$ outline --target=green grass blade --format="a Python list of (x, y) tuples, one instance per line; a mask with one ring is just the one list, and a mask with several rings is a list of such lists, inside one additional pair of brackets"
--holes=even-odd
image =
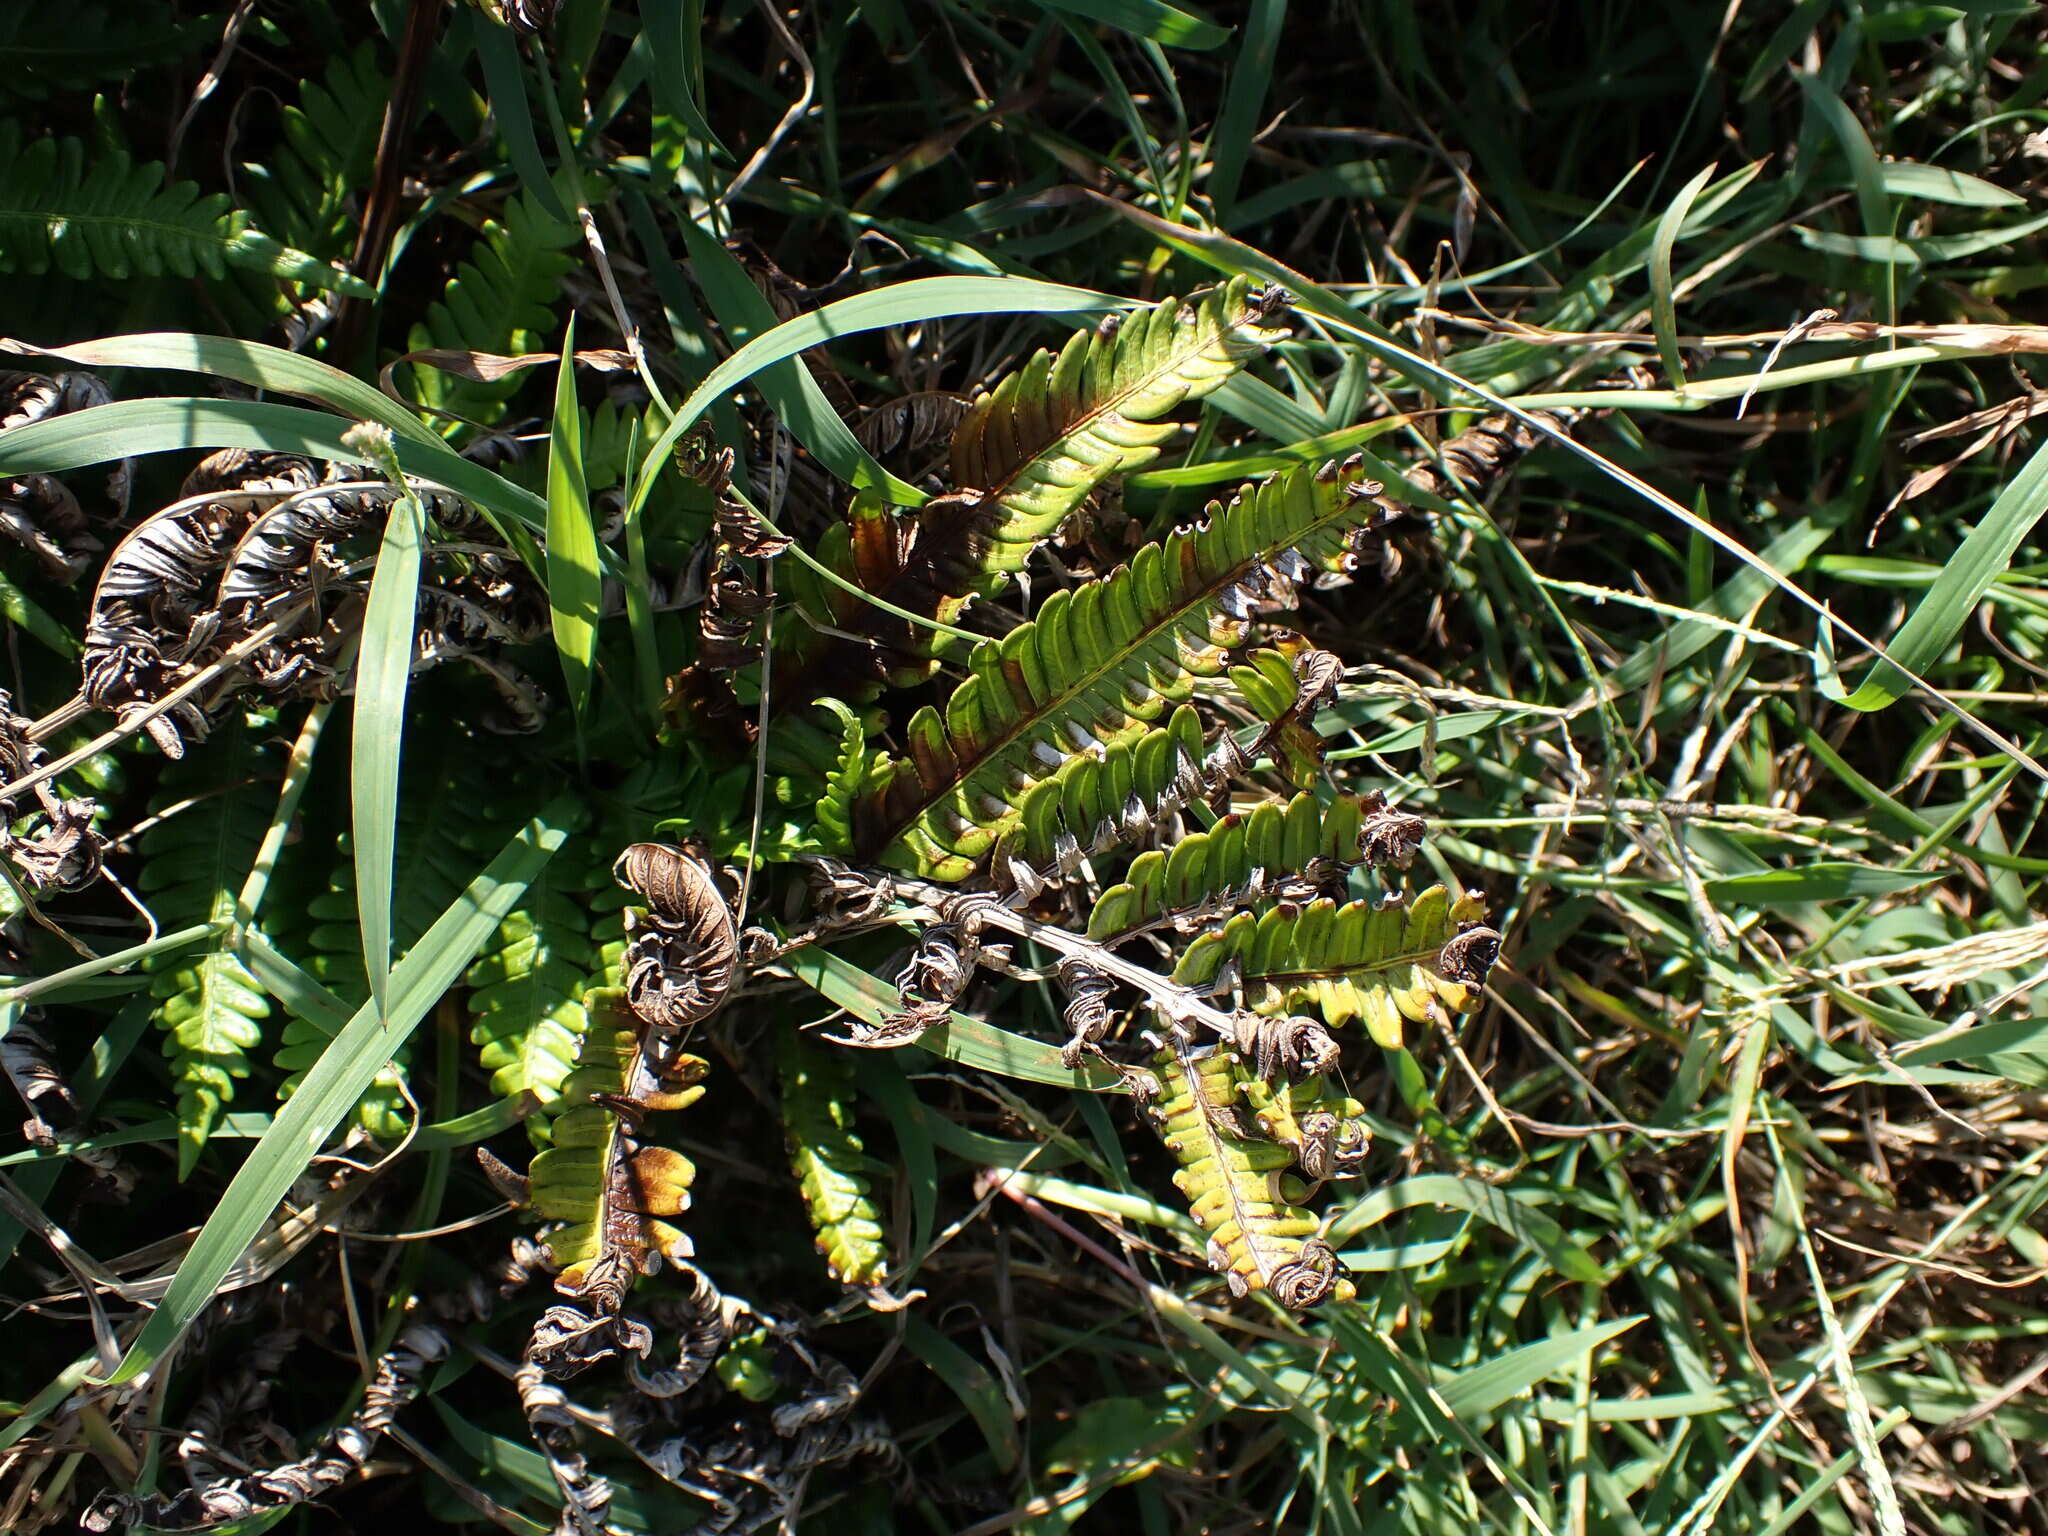
[[(346, 463), (358, 462), (361, 454), (341, 441), (350, 423), (321, 411), (264, 402), (164, 397), (117, 402), (49, 418), (0, 432), (0, 474), (54, 472), (159, 452), (236, 447), (298, 454)], [(399, 463), (408, 473), (449, 488), (508, 523), (539, 531), (545, 529), (545, 501), (438, 442), (405, 436), (395, 442)]]
[[(897, 505), (919, 505), (925, 495), (888, 473), (860, 444), (803, 363), (787, 360), (763, 370), (757, 388), (793, 436), (844, 483), (883, 489)], [(775, 329), (778, 316), (733, 256), (711, 235), (685, 217), (679, 223), (694, 274), (718, 323), (732, 340), (741, 343)], [(666, 259), (666, 252), (656, 251), (649, 258), (654, 264)], [(658, 466), (662, 459), (650, 455), (648, 467)], [(656, 452), (666, 453), (670, 445), (664, 440)]]
[(371, 1000), (381, 1016), (386, 1008), (392, 944), (392, 911), (400, 769), (425, 535), (425, 510), (418, 497), (407, 488), (389, 510), (366, 606), (356, 672), (351, 737), (351, 826), (358, 920)]
[(1888, 236), (1892, 227), (1891, 203), (1886, 191), (1880, 161), (1863, 127), (1847, 104), (1817, 76), (1802, 72), (1796, 76), (1810, 106), (1817, 112), (1842, 151), (1849, 170), (1864, 231), (1869, 236)]
[(8, 348), (66, 360), (89, 368), (128, 367), (175, 370), (231, 379), (257, 389), (311, 400), (352, 419), (372, 421), (416, 440), (440, 446), (441, 440), (411, 409), (364, 381), (306, 355), (252, 341), (182, 332), (160, 332), (112, 336), (63, 347), (39, 348), (8, 342)]
[(2025, 197), (1977, 177), (1935, 166), (1905, 161), (1881, 163), (1879, 180), (1889, 195), (1969, 207), (2025, 207)]
[(1231, 66), (1223, 101), (1207, 148), (1211, 166), (1206, 186), (1218, 225), (1227, 227), (1264, 103), (1268, 95), (1287, 14), (1287, 0), (1255, 0), (1244, 24), (1244, 33)]
[(1170, 46), (1201, 50), (1218, 48), (1229, 40), (1232, 31), (1190, 11), (1165, 4), (1162, 0), (1035, 0), (1043, 9), (1100, 22), (1130, 35)]
[(1437, 1383), (1444, 1406), (1463, 1419), (1491, 1412), (1529, 1388), (1575, 1365), (1580, 1358), (1646, 1320), (1640, 1316), (1629, 1316), (1546, 1339), (1510, 1351)]
[(1352, 1204), (1331, 1224), (1329, 1239), (1338, 1245), (1403, 1209), (1428, 1203), (1464, 1210), (1521, 1240), (1567, 1278), (1597, 1284), (1604, 1278), (1604, 1269), (1551, 1218), (1514, 1194), (1479, 1181), (1448, 1175), (1423, 1175), (1393, 1183)]
[(1709, 163), (1682, 188), (1658, 220), (1647, 267), (1652, 296), (1652, 324), (1667, 379), (1673, 389), (1683, 392), (1686, 383), (1677, 336), (1672, 258), (1675, 247), (1693, 204), (1714, 175), (1717, 166)]
[(547, 583), (553, 634), (567, 681), (572, 706), (579, 724), (587, 712), (590, 697), (602, 587), (598, 548), (583, 461), (581, 419), (576, 398), (573, 361), (575, 324), (573, 315), (568, 324), (557, 382), (547, 470)]
[[(1124, 1092), (1120, 1076), (1090, 1062), (1078, 1072), (1067, 1070), (1053, 1046), (999, 1028), (955, 1011), (947, 1024), (924, 1034), (916, 1048), (1005, 1076), (1098, 1092)], [(875, 1023), (901, 1006), (895, 988), (837, 956), (814, 947), (806, 947), (781, 958), (778, 963), (836, 1005), (867, 1022)]]
[(964, 1405), (980, 1429), (998, 1468), (1006, 1473), (1015, 1467), (1021, 1453), (1017, 1428), (1003, 1392), (993, 1373), (915, 1312), (905, 1313), (904, 1345), (936, 1374)]
[(573, 220), (559, 200), (541, 153), (520, 57), (509, 27), (472, 9), (467, 12), (494, 119), (504, 142), (507, 155), (523, 186), (550, 215), (565, 223)]
[(271, 1128), (241, 1166), (193, 1244), (162, 1299), (112, 1377), (113, 1383), (130, 1380), (159, 1361), (212, 1299), (214, 1291), (298, 1177), (410, 1033), (456, 979), (569, 836), (577, 815), (577, 798), (565, 794), (523, 827), (391, 972), (389, 1020), (381, 1020), (373, 1003), (358, 1010), (278, 1113)]
[(2004, 571), (2048, 505), (2048, 444), (2043, 444), (2005, 486), (1979, 524), (1967, 535), (1886, 649), (1890, 659), (1877, 661), (1854, 692), (1845, 692), (1833, 675), (1823, 675), (1818, 684), (1834, 701), (1861, 712), (1881, 710), (1913, 690), (1906, 671), (1924, 676), (1961, 632), (1998, 576)]

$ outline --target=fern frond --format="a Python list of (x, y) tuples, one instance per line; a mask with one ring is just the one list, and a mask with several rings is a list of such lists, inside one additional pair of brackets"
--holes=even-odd
[(589, 1023), (582, 1001), (598, 965), (582, 891), (571, 888), (562, 877), (570, 862), (558, 860), (529, 888), (519, 907), (509, 914), (465, 974), (472, 1020), (471, 1037), (496, 1093), (507, 1096), (530, 1092), (543, 1110), (559, 1101)]
[(1422, 819), (1386, 808), (1384, 797), (1375, 792), (1360, 796), (1342, 795), (1326, 806), (1304, 792), (1284, 804), (1271, 802), (1221, 818), (1213, 828), (1178, 839), (1170, 851), (1152, 850), (1138, 855), (1121, 883), (1103, 892), (1090, 912), (1088, 938), (1111, 943), (1169, 922), (1187, 923), (1277, 897), (1308, 898), (1333, 883), (1358, 862), (1406, 866), (1424, 836)]
[(889, 1261), (880, 1218), (864, 1168), (864, 1149), (853, 1128), (851, 1068), (843, 1057), (811, 1045), (791, 1029), (779, 1030), (776, 1045), (784, 1128), (790, 1158), (815, 1234), (815, 1244), (831, 1275), (845, 1286), (865, 1286), (881, 1283)]
[(551, 1147), (535, 1156), (529, 1172), (532, 1205), (541, 1217), (567, 1224), (543, 1238), (551, 1261), (561, 1272), (560, 1287), (572, 1293), (582, 1288), (593, 1267), (606, 1260), (646, 1273), (657, 1255), (676, 1263), (690, 1257), (689, 1238), (667, 1220), (688, 1210), (695, 1169), (689, 1158), (668, 1148), (639, 1144), (638, 1119), (647, 1113), (685, 1108), (702, 1096), (706, 1062), (692, 1055), (675, 1056), (666, 1078), (655, 1080), (639, 1048), (634, 1022), (621, 991), (592, 991), (583, 1001), (593, 1023), (578, 1052), (576, 1067), (563, 1085), (563, 1099), (576, 1105), (554, 1119)]
[[(967, 659), (969, 674), (940, 712), (926, 706), (906, 726), (908, 758), (876, 772), (862, 850), (878, 861), (944, 881), (965, 879), (1018, 819), (1021, 796), (1072, 758), (1136, 739), (1204, 681), (1225, 676), (1230, 650), (1246, 640), (1255, 602), (1292, 600), (1293, 584), (1317, 570), (1347, 569), (1356, 560), (1357, 540), (1379, 521), (1376, 486), (1355, 479), (1359, 460), (1288, 471), (1211, 508), (1208, 522), (1146, 548), (1103, 581), (1049, 597), (1035, 619), (973, 649)], [(1276, 652), (1228, 675), (1238, 689), (1250, 687), (1262, 718), (1290, 722), (1303, 696), (1287, 659)]]
[(868, 765), (865, 726), (852, 710), (836, 699), (822, 699), (817, 703), (840, 721), (840, 737), (837, 756), (815, 808), (816, 825), (820, 842), (827, 853), (846, 854), (853, 847), (853, 807), (865, 781)]
[(0, 273), (39, 275), (53, 270), (69, 278), (122, 280), (138, 276), (221, 277), (230, 265), (354, 296), (374, 297), (374, 289), (346, 272), (251, 228), (246, 214), (231, 210), (225, 195), (204, 195), (192, 182), (165, 183), (161, 163), (134, 164), (124, 151), (91, 151), (74, 138), (43, 138), (23, 147), (18, 125), (0, 122), (0, 161), (10, 168), (0, 187)]
[(1191, 304), (1173, 299), (1071, 339), (1056, 356), (1044, 349), (970, 405), (952, 439), (951, 468), (957, 503), (926, 509), (907, 576), (943, 595), (962, 595), (996, 588), (1102, 481), (1151, 461), (1178, 427), (1161, 419), (1188, 401), (1204, 398), (1286, 333), (1275, 321), (1289, 301), (1285, 291), (1239, 276)]
[(240, 169), (249, 205), (268, 228), (306, 250), (330, 260), (346, 256), (352, 248), (357, 221), (354, 205), (369, 181), (379, 131), (392, 86), (389, 74), (368, 42), (332, 59), (320, 77), (302, 83), (298, 105), (285, 105), (280, 115), (282, 144), (262, 162), (244, 162)]
[[(500, 220), (486, 221), (470, 256), (409, 336), (409, 349), (446, 348), (513, 354), (544, 349), (555, 327), (554, 310), (564, 277), (575, 263), (568, 250), (581, 238), (577, 228), (546, 213), (528, 194), (505, 203)], [(489, 422), (501, 414), (504, 401), (519, 387), (523, 374), (488, 383), (470, 381), (432, 368), (415, 369), (414, 398), (425, 406), (474, 421)]]
[[(139, 886), (162, 928), (234, 919), (237, 894), (252, 865), (276, 802), (274, 752), (249, 732), (239, 715), (232, 715), (205, 745), (165, 771), (157, 808), (192, 801), (142, 835)], [(189, 1174), (234, 1090), (234, 1079), (246, 1077), (272, 1006), (256, 980), (234, 955), (218, 948), (196, 957), (188, 953), (147, 961), (157, 1025), (166, 1031), (164, 1046), (176, 1088), (181, 1178)]]
[(1474, 895), (1455, 897), (1436, 884), (1407, 902), (1395, 897), (1383, 903), (1319, 900), (1297, 909), (1239, 913), (1219, 929), (1198, 936), (1178, 961), (1173, 980), (1200, 989), (1225, 983), (1243, 986), (1248, 1006), (1263, 1016), (1311, 1006), (1333, 1027), (1362, 1018), (1373, 1040), (1391, 1049), (1401, 1046), (1404, 1020), (1427, 1023), (1474, 1006), (1500, 946), (1500, 933), (1484, 925), (1482, 905)]
[(1305, 1310), (1331, 1298), (1350, 1300), (1356, 1289), (1340, 1273), (1334, 1253), (1317, 1235), (1318, 1219), (1292, 1201), (1282, 1173), (1294, 1159), (1290, 1149), (1246, 1134), (1240, 1122), (1244, 1086), (1253, 1078), (1236, 1053), (1222, 1046), (1199, 1051), (1178, 1041), (1160, 1052), (1151, 1064), (1164, 1091), (1149, 1108), (1156, 1130), (1180, 1167), (1172, 1178), (1190, 1204), (1191, 1213), (1209, 1237), (1208, 1260), (1239, 1298), (1263, 1289), (1289, 1310)]
[(163, 70), (209, 31), (209, 17), (178, 18), (170, 7), (109, 6), (85, 0), (65, 7), (60, 19), (32, 5), (0, 8), (0, 93), (31, 101), (43, 100), (52, 89), (79, 89), (93, 82), (134, 75), (140, 65)]

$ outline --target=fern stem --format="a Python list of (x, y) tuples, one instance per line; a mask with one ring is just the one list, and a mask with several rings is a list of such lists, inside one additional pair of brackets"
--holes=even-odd
[[(1074, 957), (1143, 994), (1152, 1008), (1173, 1025), (1204, 1025), (1231, 1042), (1238, 1034), (1235, 1016), (1203, 1000), (1197, 992), (1110, 952), (1106, 947), (1057, 926), (1040, 923), (990, 898), (972, 904), (972, 919), (983, 926), (1001, 929), (1065, 956)], [(893, 880), (894, 889), (941, 919), (960, 904), (961, 894), (938, 885), (898, 877)]]

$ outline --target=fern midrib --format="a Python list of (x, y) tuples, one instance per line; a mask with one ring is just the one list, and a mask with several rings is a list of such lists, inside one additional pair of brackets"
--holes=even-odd
[[(47, 240), (54, 240), (55, 226), (105, 226), (127, 231), (157, 231), (160, 239), (175, 236), (197, 245), (212, 244), (230, 250), (243, 236), (220, 228), (221, 219), (232, 217), (233, 210), (209, 215), (206, 228), (168, 223), (159, 218), (138, 217), (114, 213), (79, 213), (15, 209), (0, 209), (0, 224), (10, 221), (39, 225), (44, 229)], [(204, 206), (203, 198), (192, 205), (195, 210)], [(151, 196), (163, 196), (160, 189)]]
[(955, 775), (947, 785), (927, 797), (916, 813), (889, 828), (887, 837), (876, 845), (886, 850), (953, 791), (1028, 736), (1031, 730), (1049, 719), (1057, 722), (1072, 702), (1129, 664), (1130, 658), (1205, 605), (1212, 605), (1219, 591), (1243, 579), (1254, 567), (1266, 564), (1286, 549), (1294, 548), (1349, 512), (1353, 504), (1346, 500), (1334, 510), (1274, 544), (1267, 544), (1166, 612), (1105, 663), (1078, 675), (1078, 680), (1055, 695), (1044, 707), (1021, 717), (997, 739), (996, 744)]
[[(1208, 1094), (1209, 1077), (1182, 1053), (1179, 1060), (1200, 1120), (1210, 1155), (1203, 1161), (1212, 1165), (1224, 1189), (1228, 1191), (1229, 1207), (1238, 1228), (1239, 1240), (1252, 1261), (1262, 1286), (1269, 1281), (1269, 1265), (1256, 1238), (1256, 1218), (1250, 1216), (1228, 1155), (1235, 1147), (1217, 1125), (1214, 1112), (1228, 1107), (1215, 1104)], [(1222, 1243), (1227, 1254), (1234, 1245)]]
[(1404, 951), (1384, 958), (1328, 968), (1269, 972), (1244, 972), (1244, 979), (1283, 984), (1318, 980), (1347, 979), (1389, 970), (1405, 964), (1423, 965), (1435, 960), (1441, 951), (1441, 945), (1417, 951)]

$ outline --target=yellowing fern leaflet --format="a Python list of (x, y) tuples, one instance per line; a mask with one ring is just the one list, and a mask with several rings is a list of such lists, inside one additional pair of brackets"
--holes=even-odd
[(1373, 1039), (1389, 1049), (1401, 1045), (1404, 1019), (1423, 1023), (1472, 1008), (1501, 943), (1499, 933), (1483, 924), (1483, 909), (1476, 896), (1453, 897), (1437, 884), (1405, 903), (1397, 898), (1384, 903), (1317, 901), (1298, 909), (1240, 913), (1218, 930), (1198, 936), (1173, 971), (1176, 982), (1203, 988), (1227, 976), (1243, 986), (1249, 1007), (1265, 1016), (1313, 1006), (1332, 1027), (1362, 1018)]
[(706, 1064), (696, 1056), (676, 1056), (668, 1077), (656, 1079), (642, 1056), (622, 993), (608, 989), (591, 992), (584, 1001), (593, 1021), (562, 1094), (574, 1107), (554, 1119), (551, 1146), (534, 1157), (529, 1173), (532, 1205), (542, 1217), (567, 1224), (543, 1239), (566, 1291), (580, 1290), (596, 1265), (648, 1273), (658, 1257), (679, 1263), (691, 1255), (689, 1239), (668, 1220), (688, 1210), (695, 1165), (678, 1151), (639, 1142), (639, 1121), (648, 1113), (685, 1108), (701, 1096)]
[(1340, 1271), (1334, 1252), (1318, 1235), (1318, 1219), (1289, 1200), (1281, 1179), (1294, 1156), (1288, 1148), (1247, 1135), (1239, 1119), (1249, 1072), (1235, 1052), (1219, 1046), (1199, 1051), (1177, 1042), (1160, 1051), (1152, 1063), (1163, 1090), (1149, 1110), (1161, 1138), (1180, 1166), (1173, 1178), (1208, 1237), (1208, 1259), (1238, 1297), (1263, 1289), (1291, 1311), (1313, 1307), (1333, 1297), (1349, 1301), (1356, 1291)]

